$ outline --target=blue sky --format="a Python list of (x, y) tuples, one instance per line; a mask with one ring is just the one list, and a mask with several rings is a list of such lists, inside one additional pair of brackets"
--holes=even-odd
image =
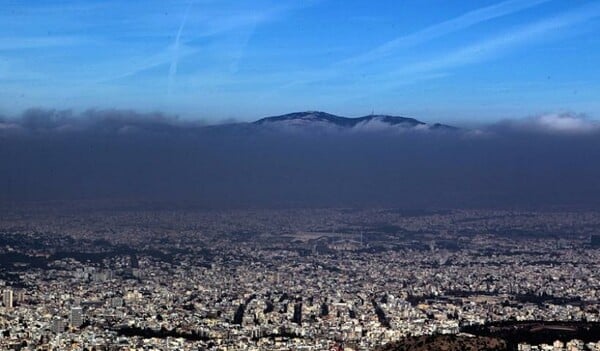
[(168, 1), (164, 0), (128, 1), (114, 0), (70, 1), (3, 0), (0, 15), (0, 113), (11, 115), (30, 107), (83, 110), (113, 108), (164, 112), (188, 118), (249, 120), (264, 116), (300, 110), (320, 110), (351, 116), (365, 115), (371, 112), (412, 116), (427, 121), (464, 121), (483, 122), (555, 112), (581, 113), (597, 119), (600, 115), (600, 1), (567, 0), (450, 1), (444, 0), (386, 1), (312, 0), (301, 1), (283, 0), (231, 1), (225, 0)]

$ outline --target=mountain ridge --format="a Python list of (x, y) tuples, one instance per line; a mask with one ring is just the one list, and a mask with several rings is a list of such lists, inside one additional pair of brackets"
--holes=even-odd
[(324, 127), (335, 127), (341, 129), (347, 129), (377, 126), (380, 130), (389, 127), (398, 127), (408, 129), (424, 129), (446, 131), (452, 131), (459, 130), (459, 128), (452, 126), (439, 123), (429, 124), (410, 117), (386, 115), (369, 115), (358, 117), (348, 117), (336, 115), (320, 111), (303, 111), (262, 118), (250, 123), (257, 126), (278, 125), (289, 127), (311, 127), (315, 126)]

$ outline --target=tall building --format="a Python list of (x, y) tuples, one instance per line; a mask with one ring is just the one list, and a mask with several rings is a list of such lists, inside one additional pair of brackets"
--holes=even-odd
[(24, 290), (18, 290), (14, 292), (14, 300), (17, 304), (21, 304), (25, 302), (26, 297), (25, 292)]
[(3, 304), (5, 308), (13, 308), (13, 291), (10, 289), (6, 289), (3, 293)]
[(58, 334), (63, 332), (65, 327), (64, 324), (63, 320), (59, 316), (55, 316), (52, 321), (52, 323), (51, 328), (53, 332)]
[(81, 307), (72, 307), (70, 313), (70, 325), (75, 328), (79, 328), (83, 323), (83, 312)]

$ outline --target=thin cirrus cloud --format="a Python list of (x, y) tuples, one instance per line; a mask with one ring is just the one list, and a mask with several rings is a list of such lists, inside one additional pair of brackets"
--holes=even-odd
[(115, 64), (116, 68), (127, 67), (121, 72), (103, 77), (94, 82), (101, 83), (114, 81), (129, 77), (157, 67), (165, 65), (169, 66), (167, 77), (167, 96), (171, 95), (175, 88), (175, 81), (180, 61), (201, 51), (201, 44), (197, 43), (207, 39), (218, 39), (231, 33), (241, 33), (247, 39), (260, 23), (278, 19), (288, 13), (304, 6), (309, 6), (315, 1), (308, 1), (303, 5), (284, 3), (266, 8), (262, 8), (240, 11), (222, 16), (208, 16), (203, 8), (193, 1), (188, 3), (173, 39), (172, 43), (161, 51), (133, 61), (128, 59), (128, 63)]
[[(227, 0), (177, 0), (167, 2), (152, 0), (143, 3), (94, 0), (80, 6), (78, 1), (68, 0), (54, 4), (10, 2), (0, 18), (0, 102), (5, 113), (14, 113), (33, 106), (82, 109), (91, 108), (132, 108), (145, 111), (159, 110), (196, 118), (251, 118), (252, 114), (275, 114), (297, 109), (316, 109), (355, 115), (375, 109), (382, 112), (441, 118), (463, 114), (479, 118), (484, 104), (492, 103), (488, 118), (505, 118), (508, 110), (526, 116), (541, 111), (583, 111), (593, 116), (598, 107), (593, 91), (597, 90), (598, 74), (593, 65), (600, 52), (589, 28), (597, 28), (600, 2), (561, 2), (557, 0), (491, 0), (484, 4), (465, 1), (451, 7), (441, 0), (433, 1), (441, 10), (437, 13), (426, 12), (417, 0), (399, 5), (392, 0), (371, 5), (368, 12), (377, 15), (366, 32), (347, 19), (365, 13), (364, 4), (308, 0), (260, 0), (244, 3)], [(393, 11), (408, 19), (388, 26)], [(510, 93), (496, 91), (498, 86), (509, 86)], [(414, 21), (409, 18), (410, 10), (422, 17)], [(472, 81), (479, 73), (490, 79)], [(512, 66), (519, 70), (519, 75), (510, 73)]]
[[(461, 15), (425, 28), (421, 30), (398, 37), (370, 50), (363, 54), (343, 59), (335, 64), (335, 68), (315, 72), (315, 79), (307, 78), (296, 80), (286, 84), (282, 88), (290, 88), (336, 78), (350, 70), (369, 62), (376, 62), (384, 58), (393, 56), (399, 50), (418, 45), (422, 45), (430, 41), (500, 17), (506, 16), (540, 5), (551, 0), (508, 0), (496, 4), (470, 11)], [(419, 73), (435, 66), (451, 66), (454, 61), (466, 61), (471, 53), (475, 55), (470, 59), (474, 61), (480, 56), (480, 51), (485, 45), (493, 47), (494, 43), (481, 43), (470, 48), (466, 48), (447, 55), (442, 59), (425, 60), (415, 64), (408, 63), (406, 67), (401, 70), (397, 70), (391, 74), (387, 71), (383, 77), (374, 76), (372, 80), (380, 84), (393, 78), (396, 82), (392, 85), (399, 85), (396, 80), (397, 76), (405, 76), (410, 72)], [(400, 84), (404, 85), (424, 80), (420, 77), (415, 77), (403, 80)], [(437, 72), (432, 76), (441, 77), (450, 75), (446, 72), (442, 73)]]
[[(438, 53), (432, 57), (424, 57), (412, 62), (397, 63), (398, 69), (387, 71), (383, 74), (376, 73), (370, 77), (369, 82), (373, 88), (370, 94), (374, 91), (386, 91), (428, 80), (432, 80), (451, 76), (457, 68), (476, 64), (501, 57), (528, 44), (546, 40), (552, 40), (557, 35), (570, 35), (567, 30), (600, 17), (600, 3), (595, 2), (555, 16), (546, 18), (517, 28), (449, 51)], [(325, 75), (330, 80), (344, 73), (351, 72), (346, 69), (340, 70), (331, 70), (325, 73), (321, 72), (314, 74), (315, 80), (305, 79), (288, 83), (284, 88), (289, 88), (322, 81)], [(369, 95), (356, 91), (356, 95), (366, 99)], [(370, 59), (374, 59), (376, 55), (370, 55)], [(375, 48), (372, 53), (379, 51)], [(414, 36), (409, 34), (406, 38)]]
[(49, 37), (8, 37), (0, 38), (0, 51), (46, 48), (51, 47), (59, 47), (70, 46), (83, 43), (85, 40), (82, 38), (74, 36), (53, 36)]
[(468, 45), (443, 55), (439, 58), (435, 58), (408, 65), (390, 74), (391, 77), (407, 76), (438, 71), (475, 63), (495, 58), (504, 53), (532, 41), (543, 39), (547, 39), (549, 35), (596, 18), (600, 16), (600, 3), (595, 3), (554, 17), (545, 19), (482, 41), (477, 43)]
[[(0, 54), (16, 50), (58, 48), (69, 47), (69, 51), (75, 54), (93, 52), (103, 58), (108, 53), (104, 50), (111, 50), (110, 56), (105, 59), (88, 59), (78, 62), (78, 76), (72, 83), (85, 86), (115, 81), (135, 75), (163, 65), (167, 67), (165, 78), (171, 82), (168, 90), (172, 90), (173, 81), (172, 77), (176, 75), (179, 61), (198, 52), (205, 42), (240, 32), (244, 34), (249, 31), (253, 31), (257, 24), (278, 19), (297, 9), (312, 5), (316, 1), (308, 1), (300, 3), (284, 1), (275, 4), (268, 1), (264, 1), (249, 5), (238, 6), (234, 3), (197, 0), (174, 2), (167, 6), (159, 2), (150, 2), (142, 8), (146, 11), (135, 17), (121, 15), (129, 11), (138, 11), (138, 5), (113, 2), (97, 3), (93, 7), (73, 8), (66, 3), (52, 6), (32, 5), (23, 10), (20, 4), (12, 5), (20, 16), (14, 23), (11, 36), (0, 36)], [(23, 24), (25, 19), (66, 34), (54, 34), (50, 31), (37, 35), (30, 35), (18, 27)], [(174, 24), (170, 23), (172, 16), (180, 18), (172, 32), (168, 29)], [(55, 78), (62, 80), (69, 79), (71, 73), (67, 71)], [(92, 16), (93, 9), (99, 9), (101, 16)], [(57, 14), (48, 18), (42, 16), (50, 12)], [(64, 53), (51, 54), (57, 58)], [(75, 31), (79, 34), (75, 36), (68, 34)], [(85, 72), (96, 73), (85, 76)], [(178, 16), (177, 8), (182, 9)], [(129, 44), (124, 48), (123, 41)]]
[[(33, 50), (42, 50), (50, 48), (63, 48), (86, 43), (86, 39), (78, 36), (48, 36), (44, 37), (40, 36), (20, 36), (15, 37), (0, 37), (0, 55), (5, 55), (14, 51)], [(20, 65), (5, 57), (0, 56), (0, 81), (8, 81), (38, 79), (44, 78), (47, 76), (29, 69), (19, 69)]]
[(453, 33), (490, 20), (515, 13), (542, 4), (550, 0), (509, 0), (503, 2), (471, 11), (459, 16), (431, 26), (413, 33), (398, 37), (383, 44), (363, 54), (343, 60), (340, 64), (360, 64), (380, 59), (387, 56), (391, 55), (401, 49), (421, 44), (428, 41)]

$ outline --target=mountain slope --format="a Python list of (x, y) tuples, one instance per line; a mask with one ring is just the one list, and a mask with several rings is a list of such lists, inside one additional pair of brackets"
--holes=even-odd
[(277, 116), (263, 118), (252, 123), (258, 126), (265, 126), (291, 128), (325, 128), (343, 130), (374, 130), (399, 129), (438, 130), (449, 131), (458, 130), (458, 128), (437, 123), (432, 125), (420, 121), (413, 118), (384, 115), (371, 115), (353, 118), (339, 116), (319, 111), (309, 111), (305, 112), (298, 112)]
[(383, 346), (375, 349), (375, 351), (504, 351), (508, 350), (505, 341), (501, 339), (488, 337), (472, 337), (457, 335), (426, 335), (424, 336), (405, 337), (400, 341)]

